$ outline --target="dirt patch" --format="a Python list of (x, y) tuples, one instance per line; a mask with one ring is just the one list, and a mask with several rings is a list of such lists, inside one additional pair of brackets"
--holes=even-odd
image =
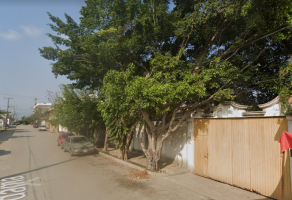
[(150, 177), (150, 176), (147, 170), (142, 171), (134, 169), (130, 169), (131, 176), (134, 178), (139, 179), (149, 179)]

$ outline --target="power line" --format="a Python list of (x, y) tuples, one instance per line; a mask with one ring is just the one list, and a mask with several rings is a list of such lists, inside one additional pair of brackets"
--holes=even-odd
[[(30, 98), (34, 99), (34, 97), (30, 96), (26, 96), (11, 94), (5, 93), (1, 93), (2, 95), (6, 95), (13, 96), (26, 98)], [(40, 99), (48, 99), (46, 98), (37, 98)]]

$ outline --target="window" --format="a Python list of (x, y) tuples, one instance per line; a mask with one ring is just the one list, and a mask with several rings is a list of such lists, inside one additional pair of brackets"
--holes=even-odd
[(70, 134), (63, 134), (63, 138), (68, 138), (68, 136), (74, 136), (74, 134), (72, 133)]
[(73, 138), (72, 139), (72, 143), (76, 143), (85, 142), (89, 141), (84, 137), (75, 137)]

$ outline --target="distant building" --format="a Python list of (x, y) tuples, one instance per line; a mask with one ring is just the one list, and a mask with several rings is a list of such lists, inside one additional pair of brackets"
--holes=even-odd
[(37, 103), (34, 107), (34, 109), (40, 108), (41, 109), (44, 111), (47, 111), (51, 109), (52, 107), (52, 103)]
[(52, 103), (39, 103), (35, 104), (34, 108), (34, 112), (38, 112), (38, 114), (39, 120), (38, 118), (37, 123), (42, 125), (46, 125), (46, 122), (50, 121), (49, 120), (49, 113), (48, 113), (52, 108)]

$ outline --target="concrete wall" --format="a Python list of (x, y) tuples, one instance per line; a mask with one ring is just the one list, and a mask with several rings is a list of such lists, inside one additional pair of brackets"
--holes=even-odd
[[(194, 166), (194, 134), (193, 136), (194, 128), (194, 119), (189, 119), (183, 126), (172, 133), (164, 142), (161, 154), (161, 160), (170, 160), (174, 162), (178, 165), (193, 170)], [(144, 127), (137, 127), (132, 142), (130, 149), (136, 151), (142, 151), (141, 144), (142, 142), (147, 147), (148, 143), (148, 139)]]
[(280, 116), (284, 116), (284, 115), (281, 111), (281, 105), (280, 107), (279, 97), (276, 97), (276, 98), (264, 104), (260, 104), (259, 107), (263, 110), (261, 111), (248, 111), (252, 108), (249, 106), (238, 104), (239, 103), (233, 101), (229, 101), (222, 103), (217, 106), (212, 107), (212, 112), (208, 113), (205, 113), (204, 110), (199, 110), (191, 115), (194, 118), (228, 118), (249, 117), (269, 117)]

